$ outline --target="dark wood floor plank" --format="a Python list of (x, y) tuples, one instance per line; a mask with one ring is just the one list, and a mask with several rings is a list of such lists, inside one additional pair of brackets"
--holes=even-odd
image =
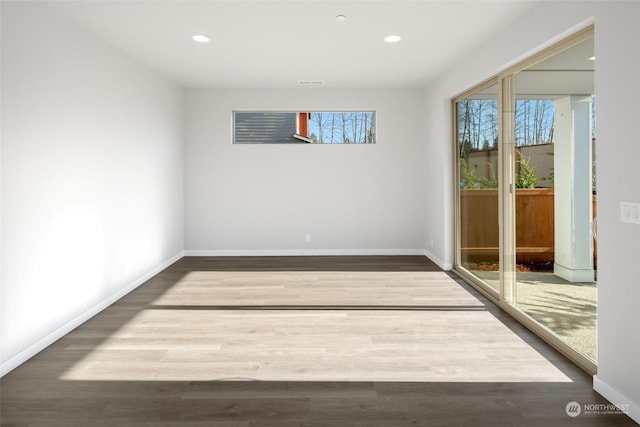
[(634, 422), (624, 415), (585, 414), (574, 420), (564, 412), (567, 402), (606, 403), (592, 388), (591, 378), (460, 280), (443, 272), (425, 256), (327, 257), (185, 257), (0, 380), (0, 423), (4, 426), (263, 426), (448, 426), (453, 425), (504, 426), (633, 426)]

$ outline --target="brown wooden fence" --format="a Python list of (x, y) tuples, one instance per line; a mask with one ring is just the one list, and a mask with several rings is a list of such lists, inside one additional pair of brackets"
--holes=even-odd
[[(516, 189), (516, 262), (554, 262), (554, 196), (553, 189)], [(464, 226), (461, 231), (461, 249), (463, 262), (469, 262), (498, 261), (499, 230), (498, 225), (498, 189), (461, 189), (460, 194), (460, 206), (461, 222)], [(596, 209), (596, 196), (593, 195), (593, 211), (595, 217)], [(595, 262), (595, 244), (594, 246), (594, 264)]]

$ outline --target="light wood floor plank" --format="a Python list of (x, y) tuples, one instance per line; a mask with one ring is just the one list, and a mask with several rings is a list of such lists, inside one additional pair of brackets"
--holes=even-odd
[[(591, 378), (459, 280), (442, 271), (424, 257), (404, 256), (396, 257), (318, 257), (184, 258), (164, 271), (0, 380), (0, 422), (4, 426), (317, 426), (411, 426), (467, 425), (560, 426), (575, 422), (564, 413), (567, 402), (605, 403), (591, 388)], [(581, 426), (636, 425), (624, 415), (586, 415), (579, 419)]]

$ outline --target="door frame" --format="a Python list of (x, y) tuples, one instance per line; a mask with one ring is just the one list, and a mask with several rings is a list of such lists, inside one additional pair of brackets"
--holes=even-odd
[[(515, 225), (515, 147), (514, 114), (513, 107), (506, 111), (506, 106), (515, 106), (515, 91), (514, 78), (515, 74), (591, 38), (594, 38), (594, 26), (592, 24), (586, 27), (494, 75), (451, 99), (453, 167), (452, 171), (454, 206), (454, 259), (452, 271), (471, 285), (491, 301), (588, 373), (594, 376), (597, 372), (597, 363), (588, 358), (571, 346), (550, 330), (540, 324), (516, 306), (516, 276), (515, 272), (516, 258)], [(459, 101), (497, 84), (498, 92), (498, 192), (499, 216), (498, 220), (499, 234), (499, 291), (495, 290), (463, 267), (461, 254), (460, 191), (457, 105)]]

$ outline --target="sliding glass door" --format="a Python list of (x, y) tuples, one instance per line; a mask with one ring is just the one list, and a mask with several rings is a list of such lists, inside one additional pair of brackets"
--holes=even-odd
[(459, 238), (458, 251), (461, 268), (490, 286), (496, 293), (499, 288), (499, 253), (498, 152), (499, 118), (497, 84), (493, 83), (459, 100), (455, 105), (455, 112), (457, 119), (456, 137), (457, 163), (457, 186), (459, 190)]
[(594, 75), (593, 30), (588, 29), (509, 70), (454, 100), (456, 166), (455, 171), (457, 225), (456, 270), (508, 311), (587, 370), (594, 371), (596, 359), (596, 289), (597, 263), (595, 239), (596, 206), (594, 145), (595, 133), (593, 79)]
[(593, 231), (595, 218), (595, 167), (593, 152), (595, 129), (593, 117), (594, 93), (594, 67), (593, 38), (589, 38), (562, 51), (515, 74), (515, 96), (516, 196), (516, 249), (517, 261), (516, 283), (517, 307), (591, 360), (596, 360), (596, 268)]

